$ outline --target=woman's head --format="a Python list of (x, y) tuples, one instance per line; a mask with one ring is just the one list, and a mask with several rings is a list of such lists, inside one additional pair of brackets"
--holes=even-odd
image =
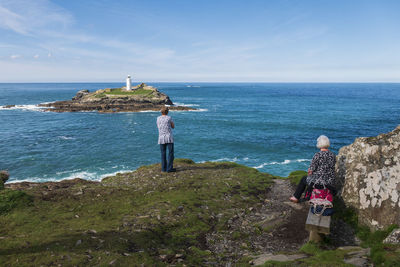
[(167, 115), (169, 111), (168, 107), (164, 106), (161, 108), (161, 111), (162, 115)]
[(324, 148), (328, 148), (330, 145), (330, 141), (328, 137), (324, 135), (322, 135), (318, 137), (317, 142), (317, 148), (322, 149)]

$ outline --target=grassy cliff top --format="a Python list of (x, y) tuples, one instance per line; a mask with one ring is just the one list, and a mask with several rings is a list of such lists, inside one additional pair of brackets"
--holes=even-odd
[(226, 221), (237, 213), (261, 201), (272, 181), (272, 176), (247, 167), (232, 163), (211, 163), (195, 164), (190, 160), (175, 160), (178, 172), (165, 174), (160, 172), (160, 164), (141, 167), (136, 171), (105, 178), (101, 183), (81, 180), (65, 181), (57, 183), (23, 184), (17, 186), (22, 192), (9, 189), (0, 192), (4, 202), (14, 203), (0, 209), (0, 265), (36, 265), (55, 266), (59, 264), (68, 266), (107, 265), (111, 262), (121, 266), (139, 266), (143, 263), (147, 266), (155, 265), (160, 266), (181, 262), (191, 265), (201, 265), (215, 257), (205, 247), (204, 234), (214, 229), (226, 229)]

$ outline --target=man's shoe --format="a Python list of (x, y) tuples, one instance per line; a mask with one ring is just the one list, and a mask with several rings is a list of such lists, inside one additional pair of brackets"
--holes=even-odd
[(168, 173), (172, 172), (176, 172), (176, 169), (174, 168), (170, 169), (172, 170), (167, 171)]

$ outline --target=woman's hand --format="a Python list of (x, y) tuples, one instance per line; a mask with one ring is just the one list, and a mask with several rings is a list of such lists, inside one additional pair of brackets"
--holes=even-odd
[(309, 176), (312, 175), (312, 172), (310, 168), (308, 170), (308, 174)]

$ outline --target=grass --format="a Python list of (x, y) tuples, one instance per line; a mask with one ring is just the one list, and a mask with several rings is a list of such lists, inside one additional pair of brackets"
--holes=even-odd
[[(0, 266), (64, 265), (73, 266), (97, 265), (104, 266), (112, 262), (119, 266), (166, 266), (172, 264), (179, 264), (176, 254), (182, 254), (182, 263), (191, 266), (204, 265), (206, 261), (214, 261), (216, 256), (206, 250), (204, 236), (210, 231), (227, 228), (226, 221), (239, 209), (243, 210), (263, 199), (267, 189), (271, 184), (272, 176), (247, 167), (232, 163), (210, 163), (196, 164), (188, 159), (174, 161), (179, 172), (172, 174), (161, 174), (159, 164), (142, 167), (135, 172), (120, 174), (105, 179), (103, 183), (80, 181), (66, 183), (55, 188), (49, 185), (44, 185), (20, 192), (7, 189), (7, 194), (18, 195), (17, 199), (31, 199), (19, 202), (10, 209), (6, 209), (0, 216)], [(245, 238), (240, 232), (236, 238)], [(4, 202), (8, 202), (14, 197), (8, 197)]]
[(11, 190), (9, 189), (3, 189), (5, 190), (0, 190), (0, 215), (5, 214), (9, 212), (15, 208), (27, 206), (32, 203), (32, 197), (23, 192)]
[(299, 171), (295, 171), (291, 172), (287, 178), (288, 179), (289, 179), (292, 184), (297, 185), (299, 184), (301, 179), (305, 176), (307, 176), (307, 172), (306, 171), (298, 170)]
[(342, 250), (326, 250), (322, 249), (315, 243), (310, 242), (304, 245), (303, 245), (300, 251), (307, 254), (311, 255), (311, 257), (301, 260), (306, 266), (352, 266), (354, 265), (347, 264), (343, 261), (345, 256), (349, 252)]
[(103, 91), (100, 93), (95, 94), (95, 96), (93, 97), (100, 98), (107, 96), (129, 96), (136, 95), (147, 96), (151, 96), (154, 92), (155, 91), (144, 89), (139, 89), (128, 91), (121, 88), (113, 88), (115, 89), (110, 89), (110, 91)]

